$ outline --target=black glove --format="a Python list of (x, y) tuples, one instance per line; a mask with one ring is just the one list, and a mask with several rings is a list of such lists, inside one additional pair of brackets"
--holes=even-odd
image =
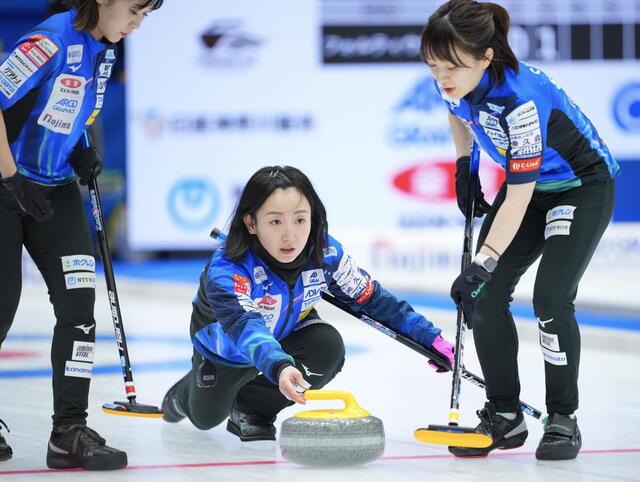
[(491, 274), (478, 264), (473, 261), (456, 279), (452, 285), (450, 295), (456, 305), (462, 304), (465, 322), (469, 328), (472, 328), (472, 321), (476, 304), (481, 298), (484, 292), (485, 286), (491, 279)]
[(92, 146), (86, 149), (83, 148), (78, 144), (73, 151), (69, 159), (69, 162), (79, 177), (79, 181), (81, 185), (87, 185), (93, 169), (95, 178), (101, 173), (103, 165), (100, 153)]
[[(466, 204), (470, 186), (469, 185), (470, 156), (463, 156), (456, 160), (455, 186), (456, 188), (457, 203), (462, 214), (466, 216)], [(485, 200), (480, 181), (478, 176), (475, 199), (474, 216), (480, 218), (487, 214), (492, 206)]]
[(7, 178), (3, 178), (0, 182), (13, 196), (21, 211), (26, 215), (30, 215), (40, 222), (50, 219), (53, 215), (53, 210), (49, 202), (40, 191), (37, 186), (19, 173), (17, 172), (12, 176)]

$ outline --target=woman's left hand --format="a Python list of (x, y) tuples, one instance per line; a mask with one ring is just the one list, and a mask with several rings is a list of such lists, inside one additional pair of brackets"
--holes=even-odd
[(434, 341), (431, 348), (435, 351), (444, 356), (449, 361), (450, 367), (443, 366), (435, 361), (429, 359), (428, 363), (437, 373), (441, 373), (446, 372), (452, 370), (455, 362), (455, 354), (454, 356), (455, 345), (451, 343), (440, 335), (438, 335)]

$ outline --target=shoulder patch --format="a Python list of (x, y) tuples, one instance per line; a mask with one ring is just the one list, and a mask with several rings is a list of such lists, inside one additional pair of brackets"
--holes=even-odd
[(511, 153), (511, 159), (527, 161), (532, 161), (524, 167), (520, 164), (516, 166), (512, 166), (512, 172), (523, 171), (531, 171), (540, 167), (540, 158), (542, 154), (542, 138), (540, 122), (537, 108), (534, 102), (531, 100), (519, 106), (506, 116), (506, 120), (509, 132), (509, 138)]

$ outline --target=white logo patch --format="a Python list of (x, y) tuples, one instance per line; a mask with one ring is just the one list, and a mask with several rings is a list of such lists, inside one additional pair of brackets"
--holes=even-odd
[(98, 78), (97, 81), (97, 92), (98, 94), (102, 94), (106, 91), (107, 79), (105, 78)]
[(539, 329), (540, 338), (540, 342), (541, 346), (546, 348), (555, 352), (559, 352), (560, 349), (559, 344), (558, 335), (552, 334), (547, 333)]
[(7, 60), (14, 64), (16, 66), (28, 77), (37, 72), (38, 68), (32, 61), (28, 59), (24, 53), (20, 50), (14, 50)]
[(267, 281), (267, 276), (263, 266), (255, 266), (253, 272), (254, 280), (256, 284), (261, 284), (266, 281)]
[(562, 205), (554, 208), (548, 211), (546, 217), (546, 223), (549, 223), (558, 219), (568, 219), (573, 220), (576, 207), (568, 205)]
[(47, 55), (51, 57), (57, 53), (59, 49), (57, 45), (48, 38), (44, 37), (36, 41), (36, 45)]
[(325, 285), (318, 285), (304, 288), (303, 301), (301, 308), (301, 311), (305, 311), (311, 308), (321, 300), (321, 293)]
[(330, 246), (323, 250), (323, 254), (325, 258), (326, 257), (337, 256), (338, 252), (336, 247), (334, 246)]
[(548, 349), (543, 346), (541, 346), (543, 357), (545, 361), (554, 365), (561, 366), (567, 365), (567, 359), (566, 352), (555, 352)]
[(486, 104), (488, 108), (497, 113), (500, 114), (504, 111), (505, 107), (503, 106), (498, 106), (498, 105), (487, 102), (487, 104)]
[(509, 131), (509, 139), (512, 151), (512, 159), (526, 159), (538, 156), (542, 153), (542, 141), (539, 118), (537, 108), (533, 101), (529, 101), (514, 109), (506, 118)]
[(99, 76), (108, 78), (111, 76), (113, 65), (113, 63), (101, 63), (99, 67)]
[(95, 273), (73, 273), (71, 274), (65, 274), (65, 282), (67, 290), (85, 288), (95, 289)]
[(108, 49), (105, 54), (105, 59), (110, 60), (115, 60), (115, 51), (112, 49)]
[(80, 361), (92, 363), (94, 359), (94, 355), (95, 343), (91, 342), (74, 341), (72, 355), (72, 360), (76, 361)]
[(84, 271), (95, 272), (95, 261), (92, 256), (84, 255), (74, 255), (70, 256), (65, 256), (61, 257), (63, 272), (74, 271)]
[(70, 361), (66, 361), (65, 368), (65, 376), (71, 377), (86, 378), (91, 378), (92, 374), (92, 370), (93, 364), (89, 363)]
[(321, 284), (326, 283), (323, 270), (321, 269), (315, 269), (313, 270), (303, 271), (302, 273), (303, 285), (305, 286)]
[(82, 61), (83, 49), (83, 44), (73, 45), (67, 47), (67, 64), (79, 63)]
[(8, 59), (0, 66), (0, 73), (4, 79), (10, 82), (14, 87), (14, 92), (27, 80), (28, 76), (23, 73), (19, 68)]
[(56, 78), (52, 91), (47, 104), (38, 119), (38, 124), (54, 132), (64, 134), (70, 134), (74, 123), (80, 111), (85, 92), (85, 85), (86, 81), (83, 77), (67, 74), (62, 74)]
[(342, 257), (338, 269), (334, 272), (333, 277), (343, 292), (348, 296), (352, 298), (358, 298), (368, 285), (368, 278), (362, 273), (361, 273), (354, 261), (350, 256), (347, 255)]
[(547, 239), (552, 236), (560, 235), (564, 235), (566, 236), (570, 235), (570, 231), (571, 221), (560, 220), (549, 223), (546, 227), (544, 235), (545, 239)]
[(488, 137), (496, 147), (506, 150), (509, 146), (507, 136), (501, 126), (500, 126), (498, 117), (493, 116), (482, 110), (479, 114), (479, 122)]

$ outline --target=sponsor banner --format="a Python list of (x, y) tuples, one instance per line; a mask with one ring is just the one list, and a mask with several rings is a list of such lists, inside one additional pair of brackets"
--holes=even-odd
[[(455, 152), (447, 120), (447, 106), (439, 97), (426, 67), (420, 63), (398, 62), (394, 65), (353, 63), (330, 67), (323, 61), (323, 26), (384, 25), (383, 16), (397, 19), (387, 25), (406, 26), (423, 22), (430, 5), (420, 5), (421, 19), (408, 21), (404, 2), (380, 2), (390, 7), (370, 14), (342, 19), (326, 5), (310, 0), (261, 2), (257, 0), (242, 2), (193, 0), (199, 15), (195, 18), (178, 5), (168, 4), (154, 14), (154, 20), (127, 42), (130, 79), (128, 101), (128, 242), (135, 250), (198, 250), (211, 248), (209, 233), (214, 226), (225, 228), (248, 176), (262, 166), (286, 164), (298, 167), (309, 176), (325, 204), (332, 230), (354, 229), (384, 238), (384, 232), (424, 230), (421, 235), (428, 236), (432, 229), (462, 228), (463, 222), (455, 197)], [(637, 108), (635, 84), (639, 82), (637, 63), (610, 60), (605, 62), (535, 62), (558, 82), (593, 121), (601, 136), (616, 157), (637, 156)], [(479, 121), (495, 142), (507, 147), (510, 140), (515, 158), (511, 169), (524, 173), (539, 168), (538, 109), (526, 103), (511, 117), (516, 129), (509, 140), (496, 121), (504, 106), (497, 105)], [(483, 154), (479, 172), (485, 197), (491, 203), (504, 179), (503, 169)], [(166, 53), (180, 79), (165, 75), (166, 66), (151, 53), (177, 21), (183, 30), (186, 43), (166, 46)], [(294, 16), (297, 21), (283, 29), (282, 19)], [(633, 213), (625, 213), (624, 220), (633, 220)], [(149, 216), (148, 206), (154, 206), (154, 216)], [(348, 11), (359, 2), (349, 3)]]
[[(357, 263), (385, 286), (394, 290), (409, 292), (432, 292), (448, 295), (452, 282), (460, 272), (461, 249), (463, 238), (463, 227), (439, 227), (419, 230), (393, 229), (384, 233), (362, 230), (343, 229), (333, 230), (333, 234), (344, 246), (346, 251), (352, 255)], [(634, 280), (635, 273), (640, 272), (640, 223), (610, 224), (604, 235), (580, 283), (576, 305), (580, 308), (581, 304), (596, 304), (609, 305), (613, 303), (620, 308), (638, 309), (640, 305), (637, 294), (637, 285)], [(515, 297), (518, 302), (530, 304), (532, 297), (538, 261), (523, 276), (516, 288)], [(481, 225), (478, 220), (475, 227), (476, 239)]]
[(419, 62), (420, 35), (424, 25), (384, 25), (380, 26), (368, 25), (340, 25), (336, 26), (326, 25), (322, 27), (322, 59), (325, 64), (370, 63), (392, 63)]
[[(509, 41), (517, 56), (524, 60), (546, 61), (595, 60), (631, 60), (640, 58), (640, 51), (634, 47), (640, 22), (640, 12), (629, 0), (582, 0), (578, 2), (561, 1), (555, 2), (524, 2), (520, 0), (502, 0), (498, 2), (507, 9), (511, 18)], [(322, 7), (321, 22), (323, 26), (323, 60), (328, 63), (347, 62), (419, 62), (419, 47), (420, 33), (429, 15), (442, 5), (442, 0), (351, 0), (347, 1), (319, 0)]]

